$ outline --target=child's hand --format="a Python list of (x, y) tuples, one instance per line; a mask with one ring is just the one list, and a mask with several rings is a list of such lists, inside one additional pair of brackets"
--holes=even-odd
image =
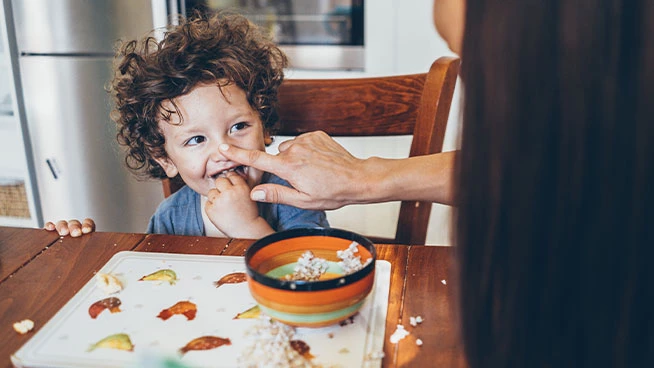
[(208, 199), (205, 208), (205, 210), (209, 218), (216, 227), (227, 236), (241, 238), (251, 238), (255, 239), (275, 232), (266, 221), (259, 215), (257, 203), (250, 199), (250, 188), (244, 178), (233, 172), (227, 172), (225, 176), (217, 178), (215, 182), (216, 187), (210, 190), (207, 196)]
[(51, 222), (47, 222), (44, 227), (47, 231), (57, 231), (61, 236), (65, 236), (70, 234), (71, 237), (78, 237), (84, 234), (87, 234), (95, 231), (95, 224), (93, 220), (89, 218), (85, 218), (81, 224), (79, 220), (74, 219), (69, 221), (61, 220), (55, 223)]

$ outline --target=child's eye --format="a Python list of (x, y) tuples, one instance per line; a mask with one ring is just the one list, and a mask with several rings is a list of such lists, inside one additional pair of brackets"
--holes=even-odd
[(241, 130), (245, 129), (248, 125), (246, 122), (241, 122), (234, 124), (229, 131), (230, 133), (234, 133)]
[(193, 137), (187, 141), (186, 141), (185, 145), (189, 146), (193, 146), (201, 143), (205, 141), (207, 139), (203, 136), (195, 136)]

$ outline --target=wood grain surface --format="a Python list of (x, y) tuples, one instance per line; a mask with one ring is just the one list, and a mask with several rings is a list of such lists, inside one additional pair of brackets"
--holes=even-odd
[[(13, 367), (8, 357), (25, 343), (87, 282), (93, 277), (95, 272), (101, 268), (118, 251), (131, 250), (146, 236), (142, 234), (105, 233), (93, 233), (77, 238), (65, 237), (57, 240), (45, 251), (22, 268), (14, 275), (0, 284), (0, 335), (3, 341), (0, 345), (0, 367)], [(34, 331), (21, 336), (13, 330), (12, 324), (23, 319), (32, 319), (35, 324)], [(24, 241), (37, 243), (34, 238), (23, 237)], [(30, 231), (23, 236), (31, 235)]]
[[(56, 232), (51, 232), (41, 229), (29, 229), (6, 227), (0, 227), (0, 283), (10, 276), (17, 270), (39, 254), (47, 247), (57, 241), (60, 238)], [(27, 236), (29, 241), (24, 238)]]
[[(0, 284), (0, 334), (3, 338), (0, 347), (0, 368), (11, 367), (10, 355), (26, 342), (117, 252), (129, 250), (153, 252), (242, 256), (254, 240), (160, 235), (109, 233), (94, 233), (77, 238), (60, 237), (56, 234), (37, 229), (0, 228), (0, 263), (14, 265), (8, 268), (13, 270)], [(377, 244), (378, 260), (385, 260), (391, 262), (391, 281), (385, 335), (383, 367), (465, 367), (457, 330), (456, 306), (451, 279), (453, 263), (452, 249), (448, 247), (391, 245)], [(12, 328), (13, 323), (28, 318), (35, 322), (35, 331), (20, 336)], [(396, 345), (389, 341), (398, 324), (402, 324), (411, 334)], [(410, 326), (410, 316), (423, 316), (424, 322), (416, 327)], [(422, 346), (416, 345), (416, 337), (424, 341)]]
[[(458, 335), (457, 320), (455, 315), (456, 307), (452, 286), (456, 284), (451, 278), (454, 270), (450, 268), (453, 263), (453, 253), (451, 247), (441, 247), (411, 246), (405, 283), (405, 293), (403, 301), (403, 310), (401, 323), (412, 334), (398, 343), (399, 348), (402, 353), (398, 355), (397, 366), (416, 367), (465, 367)], [(409, 318), (412, 317), (420, 316), (425, 320), (416, 326), (411, 326)], [(423, 346), (416, 345), (416, 339), (422, 340)]]
[(209, 255), (220, 255), (230, 240), (227, 238), (216, 238), (197, 236), (180, 236), (153, 234), (149, 234), (134, 250), (138, 251), (164, 253), (204, 254)]

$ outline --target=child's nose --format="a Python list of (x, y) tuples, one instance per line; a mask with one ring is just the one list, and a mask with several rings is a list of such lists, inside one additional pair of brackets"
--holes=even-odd
[(220, 152), (218, 148), (218, 146), (217, 146), (212, 149), (212, 154), (211, 152), (210, 159), (213, 161), (225, 161), (226, 159)]

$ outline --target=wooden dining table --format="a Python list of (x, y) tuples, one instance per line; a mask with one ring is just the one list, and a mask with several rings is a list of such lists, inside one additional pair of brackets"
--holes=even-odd
[[(121, 251), (128, 251), (241, 256), (255, 240), (126, 233), (96, 232), (75, 238), (59, 236), (55, 233), (40, 229), (8, 227), (0, 227), (0, 340), (0, 367), (12, 367), (10, 356), (31, 338), (69, 299), (73, 297), (114, 254)], [(449, 281), (453, 270), (453, 252), (452, 247), (376, 244), (378, 259), (391, 262), (390, 290), (385, 330), (383, 367), (465, 367), (457, 325), (454, 283)], [(28, 318), (36, 322), (32, 332), (22, 335), (14, 331), (12, 323)], [(410, 335), (395, 344), (389, 340), (399, 324), (403, 325)], [(422, 316), (423, 322), (415, 326), (410, 325), (410, 317)]]

